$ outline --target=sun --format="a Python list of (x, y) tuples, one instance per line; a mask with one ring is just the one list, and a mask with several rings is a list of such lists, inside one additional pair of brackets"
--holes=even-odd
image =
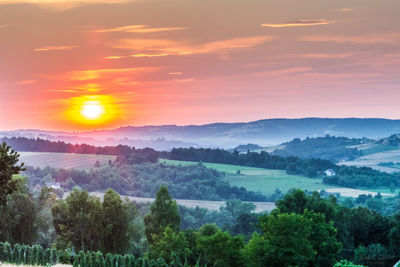
[(90, 128), (104, 126), (109, 125), (121, 119), (122, 114), (121, 108), (117, 100), (113, 96), (107, 95), (83, 95), (70, 98), (65, 101), (66, 105), (65, 112), (63, 113), (63, 117), (70, 122), (82, 128)]
[(90, 120), (96, 120), (101, 118), (101, 117), (105, 112), (104, 106), (98, 101), (88, 101), (83, 103), (81, 108), (80, 113), (85, 119)]

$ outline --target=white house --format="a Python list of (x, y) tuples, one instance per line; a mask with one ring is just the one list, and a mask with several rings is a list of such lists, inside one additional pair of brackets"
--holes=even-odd
[(328, 169), (324, 171), (324, 174), (327, 176), (334, 176), (336, 174), (334, 170), (330, 169)]

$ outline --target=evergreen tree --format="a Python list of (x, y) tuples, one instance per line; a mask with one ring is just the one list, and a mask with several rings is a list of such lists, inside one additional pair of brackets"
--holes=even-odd
[(180, 217), (177, 207), (176, 201), (173, 200), (169, 194), (167, 187), (162, 186), (157, 193), (155, 202), (150, 206), (151, 213), (145, 216), (144, 219), (146, 229), (145, 230), (148, 241), (151, 245), (156, 239), (160, 238), (166, 227), (168, 226), (174, 231), (179, 231)]

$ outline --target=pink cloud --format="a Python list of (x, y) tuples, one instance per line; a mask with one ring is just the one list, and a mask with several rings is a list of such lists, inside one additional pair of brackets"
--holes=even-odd
[(305, 27), (310, 26), (325, 25), (333, 23), (333, 21), (329, 21), (324, 19), (307, 19), (309, 20), (304, 20), (292, 21), (281, 23), (267, 23), (261, 24), (262, 27), (277, 28), (296, 27)]
[(348, 43), (362, 44), (381, 43), (392, 43), (397, 42), (400, 38), (400, 33), (390, 33), (388, 34), (372, 34), (355, 36), (333, 35), (315, 35), (305, 36), (299, 39), (302, 41), (317, 42), (325, 42)]

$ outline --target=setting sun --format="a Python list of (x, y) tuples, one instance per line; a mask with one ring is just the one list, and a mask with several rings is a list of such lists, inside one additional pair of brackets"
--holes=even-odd
[(84, 128), (87, 126), (100, 126), (104, 125), (109, 124), (119, 119), (121, 114), (120, 108), (116, 101), (114, 97), (107, 95), (84, 95), (82, 96), (74, 97), (69, 99), (66, 103), (66, 108), (65, 117), (68, 121), (80, 126)]
[(104, 106), (103, 108), (102, 104), (97, 101), (90, 101), (83, 103), (83, 105), (80, 114), (85, 118), (89, 120), (93, 120), (98, 119), (105, 113)]

